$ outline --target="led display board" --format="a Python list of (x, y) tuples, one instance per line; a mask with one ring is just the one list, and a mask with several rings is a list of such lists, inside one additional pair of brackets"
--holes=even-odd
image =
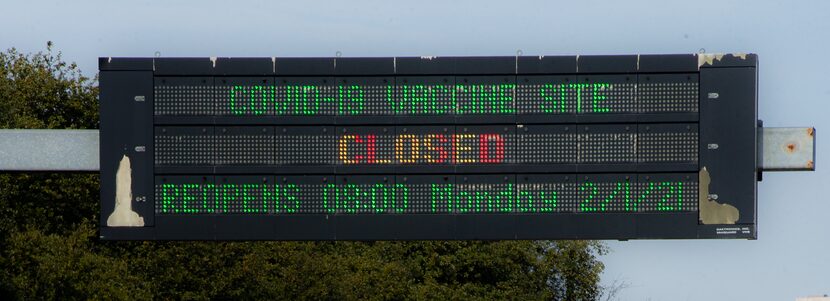
[(101, 58), (101, 236), (105, 239), (163, 240), (329, 240), (748, 238), (756, 236), (757, 56), (751, 55), (686, 55), (337, 58)]

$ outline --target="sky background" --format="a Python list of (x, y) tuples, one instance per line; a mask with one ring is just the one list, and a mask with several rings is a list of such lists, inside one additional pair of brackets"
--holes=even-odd
[(233, 5), (217, 1), (157, 1), (5, 1), (0, 19), (0, 47), (32, 52), (43, 50), (49, 39), (68, 61), (76, 61), (88, 76), (96, 74), (98, 57), (119, 56), (205, 56), (334, 56), (339, 50), (343, 56), (388, 56), (515, 55), (519, 49), (526, 55), (694, 53), (703, 49), (707, 52), (750, 52), (759, 54), (759, 114), (766, 126), (816, 126), (818, 135), (817, 172), (766, 173), (759, 187), (759, 240), (691, 241), (610, 241), (611, 254), (601, 257), (606, 266), (602, 282), (607, 285), (621, 281), (627, 285), (617, 296), (619, 300), (793, 300), (800, 296), (830, 294), (830, 202), (826, 193), (830, 178), (823, 163), (829, 152), (822, 145), (824, 129), (830, 129), (830, 1), (681, 1), (671, 4), (666, 1), (457, 1), (344, 1), (340, 3), (313, 1), (274, 3), (267, 1), (233, 1)]

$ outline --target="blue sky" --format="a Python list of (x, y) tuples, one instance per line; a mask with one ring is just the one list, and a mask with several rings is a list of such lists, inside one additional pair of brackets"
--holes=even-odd
[(823, 129), (830, 129), (830, 60), (826, 57), (830, 50), (830, 1), (681, 1), (523, 1), (345, 1), (341, 2), (301, 1), (274, 3), (267, 1), (176, 1), (172, 4), (142, 0), (119, 3), (115, 1), (30, 1), (4, 2), (0, 28), (0, 48), (16, 47), (24, 52), (43, 50), (48, 39), (54, 42), (66, 59), (76, 61), (88, 75), (95, 74), (98, 56), (153, 56), (157, 51), (166, 56), (334, 56), (338, 50), (345, 56), (470, 55), (515, 55), (520, 48), (525, 55), (674, 53), (715, 52), (751, 52), (760, 54), (760, 116), (767, 126), (816, 126), (818, 130), (817, 172), (767, 173), (759, 186), (759, 241), (635, 241), (607, 243), (614, 252), (602, 258), (607, 268), (602, 280), (606, 285), (618, 280), (629, 284), (618, 296), (620, 300), (793, 300), (799, 296), (830, 293), (830, 202), (824, 192), (830, 178), (822, 164), (827, 153), (822, 147)]

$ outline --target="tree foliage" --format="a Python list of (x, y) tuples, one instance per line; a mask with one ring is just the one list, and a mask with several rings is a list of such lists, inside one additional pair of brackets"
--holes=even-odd
[[(332, 300), (449, 299), (593, 300), (602, 292), (598, 284), (603, 265), (596, 257), (606, 251), (603, 245), (592, 241), (473, 241), (353, 242), (110, 242), (97, 240), (99, 176), (88, 174), (38, 174), (0, 174), (0, 299), (328, 299)], [(76, 65), (65, 63), (49, 42), (46, 52), (23, 54), (13, 49), (0, 53), (0, 128), (98, 128), (97, 80), (84, 77)]]

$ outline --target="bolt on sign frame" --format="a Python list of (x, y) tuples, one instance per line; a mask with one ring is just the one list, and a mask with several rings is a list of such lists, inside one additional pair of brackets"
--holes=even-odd
[(101, 238), (116, 240), (383, 240), (526, 239), (623, 239), (756, 238), (756, 191), (758, 175), (757, 56), (753, 54), (684, 54), (670, 55), (332, 58), (100, 58), (101, 97)]

